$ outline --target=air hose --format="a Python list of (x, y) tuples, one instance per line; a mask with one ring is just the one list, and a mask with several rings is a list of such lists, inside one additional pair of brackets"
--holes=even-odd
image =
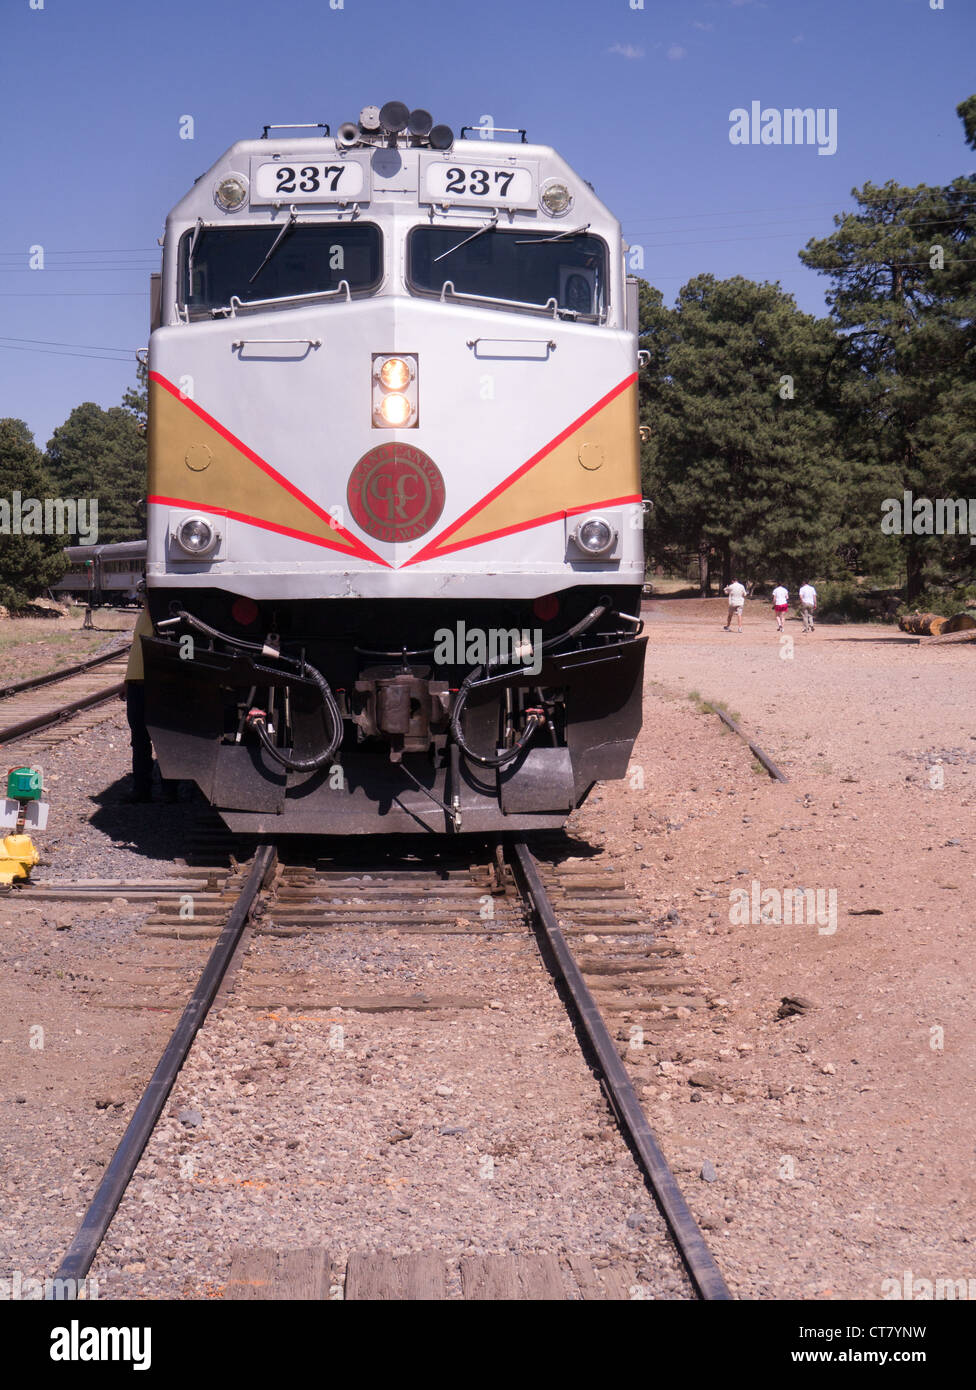
[[(472, 691), (509, 681), (513, 673), (507, 672), (497, 676), (479, 679), (485, 667), (478, 667), (465, 678), (459, 689), (450, 720), (451, 734), (465, 756), (484, 767), (500, 768), (515, 760), (533, 737), (537, 729), (546, 723), (545, 711), (540, 708), (528, 708), (526, 726), (513, 746), (496, 755), (479, 754), (471, 749), (465, 742), (461, 726), (461, 719), (469, 696)], [(545, 652), (585, 632), (608, 611), (610, 604), (600, 603), (582, 619), (564, 632), (541, 643), (541, 650)]]
[(325, 710), (332, 725), (332, 735), (326, 748), (309, 758), (291, 757), (276, 746), (267, 725), (265, 712), (258, 709), (249, 710), (247, 724), (254, 728), (262, 745), (273, 759), (289, 771), (312, 772), (330, 764), (343, 738), (342, 716), (328, 682), (316, 668), (306, 661), (298, 661), (262, 644), (249, 642), (224, 634), (183, 609), (173, 617), (159, 624), (162, 628), (169, 623), (181, 620), (208, 636), (239, 650), (255, 652), (293, 666), (301, 676), (310, 678), (318, 690)]

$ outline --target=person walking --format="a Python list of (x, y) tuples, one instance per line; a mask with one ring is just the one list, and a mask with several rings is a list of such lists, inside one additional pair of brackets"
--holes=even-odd
[(813, 585), (808, 582), (799, 589), (799, 597), (801, 608), (801, 616), (803, 625), (802, 632), (812, 632), (814, 628), (814, 615), (817, 604), (817, 594)]
[(777, 624), (777, 631), (784, 632), (784, 620), (789, 607), (789, 598), (788, 589), (784, 586), (780, 585), (773, 589), (772, 602)]
[(730, 632), (733, 616), (737, 621), (737, 632), (742, 633), (742, 616), (746, 594), (745, 587), (739, 582), (734, 579), (731, 584), (725, 587), (724, 592), (728, 597), (729, 604), (726, 624), (723, 629)]

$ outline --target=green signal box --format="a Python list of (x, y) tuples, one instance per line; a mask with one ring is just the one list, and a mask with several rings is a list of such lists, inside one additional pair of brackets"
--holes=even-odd
[(39, 800), (43, 791), (41, 770), (37, 768), (18, 767), (10, 770), (7, 777), (6, 797), (20, 801)]

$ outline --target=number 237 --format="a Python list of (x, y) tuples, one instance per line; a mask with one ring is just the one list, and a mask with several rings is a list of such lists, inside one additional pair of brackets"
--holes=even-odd
[(506, 196), (515, 171), (493, 170), (493, 181), (489, 171), (482, 169), (465, 170), (458, 168), (448, 168), (447, 173), (446, 191), (450, 193), (484, 196), (491, 192), (492, 182), (502, 197)]

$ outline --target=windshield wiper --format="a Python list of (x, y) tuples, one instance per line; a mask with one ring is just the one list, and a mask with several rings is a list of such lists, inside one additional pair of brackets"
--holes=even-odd
[(451, 247), (446, 251), (435, 257), (433, 263), (436, 263), (488, 231), (496, 229), (498, 220), (497, 215), (473, 233)]
[(537, 237), (516, 241), (515, 245), (535, 245), (556, 242), (583, 234), (588, 231), (591, 224), (587, 224), (574, 229), (567, 229), (554, 235), (545, 237)]
[(189, 248), (188, 255), (188, 279), (190, 295), (192, 296), (193, 290), (192, 284), (194, 253), (204, 231), (203, 219), (198, 217)]
[(247, 283), (252, 284), (257, 278), (276, 252), (282, 242), (295, 225), (297, 220), (296, 216), (293, 212), (278, 234), (264, 258)]

